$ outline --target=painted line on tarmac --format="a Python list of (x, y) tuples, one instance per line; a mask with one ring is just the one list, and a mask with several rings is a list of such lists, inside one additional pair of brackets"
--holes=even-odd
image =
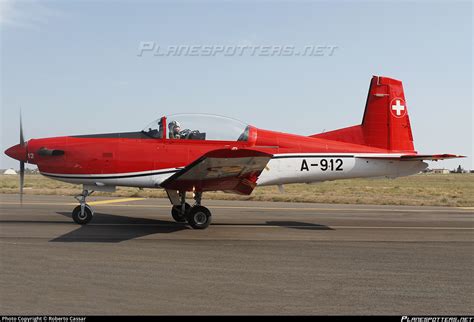
[(364, 226), (359, 227), (355, 226), (329, 226), (330, 228), (339, 229), (396, 229), (405, 230), (403, 229), (412, 230), (474, 230), (474, 227), (436, 227), (414, 226), (406, 227), (402, 226), (396, 227), (397, 226), (390, 227), (386, 227)]
[[(447, 212), (462, 213), (468, 213), (469, 208), (463, 208), (457, 207), (442, 209), (414, 209), (392, 208), (323, 208), (301, 207), (262, 207), (258, 206), (254, 207), (250, 206), (236, 206), (214, 205), (209, 205), (210, 208), (217, 209), (240, 209), (263, 210), (280, 210), (303, 211), (337, 211), (360, 212), (364, 212), (368, 211), (375, 212), (406, 212), (421, 213), (419, 212), (428, 213)], [(123, 207), (146, 208), (152, 209), (161, 208), (171, 208), (171, 205), (151, 205), (129, 204), (111, 204), (114, 203), (143, 200), (147, 198), (129, 198), (125, 199), (118, 199), (99, 201), (94, 201), (87, 203), (90, 205), (113, 207)], [(29, 205), (50, 205), (59, 206), (61, 205), (74, 206), (79, 203), (58, 203), (36, 202), (30, 202), (28, 203), (24, 202), (22, 206)], [(0, 202), (0, 205), (22, 205), (18, 202)]]
[[(373, 229), (384, 230), (388, 229), (395, 230), (474, 230), (474, 227), (447, 227), (425, 226), (349, 226), (335, 225), (333, 226), (317, 224), (299, 225), (278, 225), (256, 224), (237, 224), (215, 223), (211, 227), (234, 228), (297, 228), (305, 230), (317, 230), (346, 229)], [(127, 224), (121, 223), (90, 223), (83, 227), (92, 226), (102, 226), (147, 227), (188, 227), (185, 223), (181, 224), (171, 223), (162, 223), (158, 224), (148, 223), (131, 223)], [(23, 222), (15, 220), (2, 220), (1, 224), (16, 224), (20, 223), (29, 224), (58, 224), (77, 225), (73, 222), (65, 221), (44, 221), (40, 222), (36, 221), (32, 222), (27, 221)]]
[[(433, 212), (450, 212), (463, 213), (467, 213), (467, 209), (459, 208), (433, 209), (410, 209), (390, 208), (386, 209), (382, 208), (321, 208), (299, 207), (269, 207), (235, 206), (213, 205), (209, 205), (210, 208), (217, 209), (239, 209), (262, 210), (284, 210), (307, 211), (336, 211), (359, 212), (369, 211), (386, 212), (424, 212), (428, 213)], [(88, 202), (89, 205), (95, 205), (100, 206), (104, 204), (108, 207), (147, 208), (153, 209), (160, 208), (171, 208), (171, 205), (139, 205), (135, 204), (121, 205), (106, 203), (110, 200), (103, 200), (106, 202), (99, 201), (95, 204), (96, 201)], [(23, 206), (27, 205), (60, 206), (76, 206), (78, 203), (62, 203), (40, 202), (24, 202)], [(20, 202), (0, 202), (0, 205), (20, 205)], [(123, 202), (131, 200), (119, 199), (113, 199), (116, 200), (124, 200), (122, 201), (113, 201), (116, 202)], [(144, 198), (135, 198), (140, 199), (146, 199)], [(135, 199), (134, 197), (129, 199)]]
[(127, 198), (123, 199), (119, 199), (103, 200), (90, 202), (87, 204), (92, 205), (97, 205), (108, 204), (125, 202), (134, 201), (144, 200), (146, 198)]
[[(399, 230), (474, 230), (474, 227), (445, 227), (423, 226), (352, 226), (323, 226), (301, 225), (267, 225), (249, 224), (251, 225), (243, 224), (211, 224), (212, 227), (235, 228), (298, 228), (304, 230), (328, 230), (335, 229), (333, 230), (342, 229), (358, 229)], [(104, 224), (96, 223), (98, 224), (91, 223), (86, 226), (115, 226), (148, 227), (183, 227), (187, 225), (179, 225), (171, 223), (169, 224), (118, 224), (110, 223)], [(8, 221), (4, 221), (1, 223), (8, 223)]]

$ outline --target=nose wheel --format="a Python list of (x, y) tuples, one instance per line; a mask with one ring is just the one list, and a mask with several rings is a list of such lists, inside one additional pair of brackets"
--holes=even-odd
[(72, 218), (76, 223), (81, 225), (85, 225), (91, 221), (93, 217), (94, 213), (93, 209), (86, 203), (86, 197), (92, 194), (93, 192), (94, 191), (83, 190), (82, 194), (75, 196), (76, 200), (78, 200), (80, 204), (79, 206), (75, 207), (73, 211), (72, 212)]
[(91, 221), (94, 213), (92, 209), (89, 205), (85, 204), (83, 208), (81, 205), (80, 205), (74, 208), (72, 215), (73, 220), (78, 224), (83, 225), (85, 225)]

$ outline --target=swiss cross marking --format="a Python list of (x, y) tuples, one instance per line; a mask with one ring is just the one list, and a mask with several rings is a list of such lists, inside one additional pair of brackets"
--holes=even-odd
[(406, 107), (404, 102), (403, 99), (398, 98), (394, 98), (396, 99), (393, 99), (390, 105), (392, 115), (398, 118), (405, 116), (406, 112)]

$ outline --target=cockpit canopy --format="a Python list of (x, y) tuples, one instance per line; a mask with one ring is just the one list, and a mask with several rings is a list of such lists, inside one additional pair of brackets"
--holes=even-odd
[(151, 137), (158, 138), (196, 140), (238, 141), (247, 141), (249, 137), (250, 126), (237, 120), (222, 116), (207, 114), (174, 114), (156, 120), (143, 129), (143, 133)]

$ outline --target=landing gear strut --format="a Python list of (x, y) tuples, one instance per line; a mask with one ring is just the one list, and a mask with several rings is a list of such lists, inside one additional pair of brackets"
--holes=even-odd
[(181, 202), (181, 204), (179, 205), (175, 205), (172, 207), (172, 211), (171, 211), (173, 219), (177, 222), (182, 223), (186, 222), (186, 218), (185, 216), (187, 212), (191, 209), (191, 207), (185, 200), (185, 192), (179, 194)]
[(88, 223), (92, 220), (94, 213), (93, 209), (86, 203), (86, 198), (94, 192), (95, 191), (90, 191), (84, 189), (81, 194), (74, 197), (80, 204), (79, 206), (75, 207), (73, 211), (72, 212), (72, 217), (73, 219), (77, 224), (84, 225)]
[[(191, 207), (186, 201), (186, 191), (179, 191), (180, 202), (179, 206), (175, 204), (172, 208), (172, 215), (173, 219), (177, 222), (185, 222), (187, 221), (190, 226), (195, 229), (203, 229), (207, 228), (210, 224), (212, 219), (211, 212), (205, 207), (201, 205), (202, 196), (202, 192), (195, 192), (194, 195), (195, 204)], [(168, 194), (172, 202), (172, 198), (169, 192)]]

